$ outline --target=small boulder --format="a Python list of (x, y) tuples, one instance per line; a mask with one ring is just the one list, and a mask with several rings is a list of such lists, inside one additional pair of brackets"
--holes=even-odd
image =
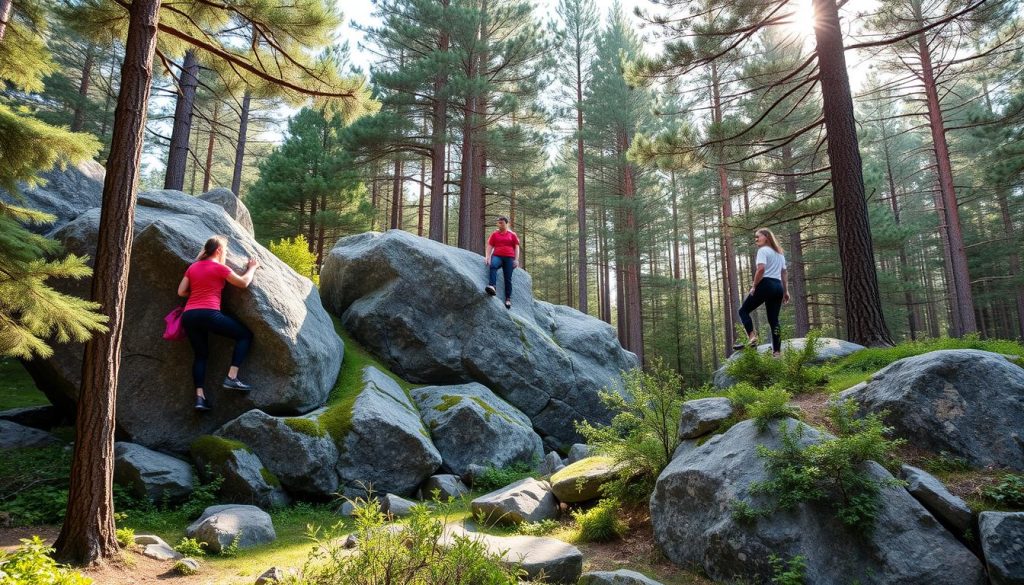
[(339, 482), (335, 466), (338, 459), (338, 451), (334, 442), (315, 417), (273, 417), (255, 408), (229, 422), (216, 432), (217, 436), (241, 442), (251, 450), (288, 492), (296, 496), (316, 500), (330, 500), (338, 490)]
[(281, 569), (277, 567), (272, 567), (268, 569), (257, 578), (254, 585), (271, 585), (283, 582), (286, 577), (285, 572)]
[(601, 571), (584, 573), (579, 580), (579, 585), (662, 585), (661, 583), (634, 571), (624, 569), (620, 569), (615, 571)]
[(254, 235), (254, 228), (250, 213), (247, 208), (237, 195), (227, 188), (216, 188), (199, 196), (199, 199), (212, 203), (219, 206), (247, 232), (250, 236)]
[(546, 537), (522, 536), (512, 536), (504, 537), (471, 532), (457, 526), (448, 526), (441, 541), (442, 546), (449, 545), (455, 537), (474, 539), (484, 544), (489, 553), (501, 557), (505, 563), (521, 568), (526, 574), (526, 579), (537, 579), (543, 577), (545, 583), (576, 584), (582, 572), (583, 557), (579, 549), (558, 539)]
[(970, 507), (960, 498), (950, 493), (938, 479), (921, 469), (904, 464), (901, 469), (901, 475), (907, 483), (906, 489), (934, 515), (954, 532), (958, 537), (962, 537), (971, 527), (973, 517)]
[(0, 450), (44, 447), (61, 444), (60, 439), (48, 432), (5, 420), (0, 420)]
[(573, 503), (589, 501), (600, 497), (600, 487), (614, 479), (617, 471), (614, 462), (611, 458), (602, 456), (592, 456), (580, 460), (567, 466), (553, 475), (551, 479), (551, 488), (556, 497), (562, 502)]
[(432, 476), (425, 481), (422, 487), (422, 493), (424, 498), (429, 500), (435, 498), (435, 491), (438, 501), (445, 502), (452, 499), (457, 499), (468, 493), (469, 489), (461, 480), (458, 476), (450, 474), (441, 474)]
[(220, 491), (221, 501), (242, 504), (249, 504), (264, 508), (282, 507), (289, 503), (289, 497), (282, 487), (279, 479), (265, 467), (257, 456), (241, 442), (210, 435), (205, 435), (193, 441), (190, 447), (192, 458), (201, 477), (206, 481), (218, 476), (224, 479)]
[(206, 543), (210, 552), (218, 553), (232, 545), (237, 540), (238, 548), (248, 548), (272, 542), (277, 538), (270, 515), (255, 506), (227, 504), (208, 507), (199, 518), (185, 529), (187, 536)]
[(533, 464), (543, 456), (541, 439), (533, 429), (529, 418), (497, 396), (483, 385), (475, 383), (450, 386), (427, 386), (411, 391), (424, 423), (429, 430), (434, 444), (441, 455), (444, 470), (461, 476), (470, 464), (475, 464), (503, 468), (516, 463)]
[(393, 517), (404, 517), (409, 515), (416, 503), (393, 494), (387, 493), (380, 499), (381, 507), (381, 511), (386, 514)]
[(186, 576), (197, 574), (201, 567), (201, 563), (196, 559), (187, 557), (181, 559), (175, 564), (174, 569), (179, 575)]
[[(676, 566), (698, 566), (713, 580), (767, 582), (772, 575), (771, 554), (787, 560), (801, 555), (806, 559), (805, 582), (810, 583), (846, 583), (857, 581), (863, 584), (924, 583), (931, 585), (984, 585), (984, 572), (978, 559), (946, 530), (905, 489), (885, 489), (880, 495), (876, 521), (870, 534), (858, 534), (840, 521), (829, 504), (822, 502), (801, 502), (791, 510), (778, 510), (752, 522), (736, 516), (732, 511), (736, 501), (745, 501), (758, 508), (771, 509), (772, 497), (750, 493), (751, 483), (767, 481), (770, 477), (758, 452), (760, 444), (775, 451), (782, 447), (781, 425), (793, 430), (802, 425), (801, 447), (827, 439), (827, 435), (790, 418), (759, 433), (755, 421), (743, 421), (699, 446), (681, 453), (661, 472), (650, 500), (652, 528), (657, 545)], [(867, 462), (864, 471), (875, 481), (891, 481), (893, 477), (878, 464)]]
[(979, 516), (979, 528), (981, 543), (989, 575), (992, 585), (1024, 585), (1024, 512), (982, 512)]
[(172, 548), (167, 543), (163, 542), (164, 543), (145, 544), (141, 554), (149, 558), (162, 561), (183, 559), (183, 555)]
[(566, 465), (570, 465), (580, 460), (590, 456), (591, 450), (589, 445), (582, 443), (576, 443), (571, 446), (568, 452), (565, 462)]
[(544, 477), (548, 477), (565, 467), (561, 457), (555, 451), (551, 451), (543, 459), (538, 469), (538, 474)]
[(442, 459), (421, 419), (415, 404), (397, 382), (376, 367), (366, 367), (363, 371), (363, 387), (354, 401), (330, 407), (320, 418), (324, 426), (339, 444), (341, 452), (336, 467), (344, 494), (349, 497), (364, 495), (370, 490), (379, 493), (392, 493), (405, 496), (413, 494), (423, 481), (434, 473), (441, 464)]
[(1006, 359), (1004, 355), (978, 350), (941, 350), (899, 360), (876, 373), (868, 383), (841, 393), (838, 398), (855, 400), (862, 412), (888, 412), (885, 422), (894, 428), (897, 435), (927, 446), (934, 451), (945, 451), (966, 459), (971, 465), (979, 467), (996, 466), (1024, 470), (1024, 379), (1024, 369)]
[(734, 409), (730, 399), (723, 397), (711, 397), (707, 398), (687, 401), (682, 406), (678, 434), (679, 440), (694, 439), (715, 431), (720, 425), (734, 414)]
[(140, 445), (124, 442), (115, 442), (114, 482), (125, 487), (136, 497), (145, 498), (154, 503), (165, 501), (179, 503), (185, 500), (191, 495), (193, 487), (193, 477), (192, 468), (187, 462), (149, 449)]
[(474, 499), (471, 503), (471, 510), (475, 517), (483, 517), (487, 523), (511, 523), (534, 522), (557, 517), (559, 506), (548, 482), (527, 478)]

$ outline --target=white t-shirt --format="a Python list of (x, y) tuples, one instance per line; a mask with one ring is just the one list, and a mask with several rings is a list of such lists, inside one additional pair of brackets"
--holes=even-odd
[(765, 266), (763, 277), (768, 278), (772, 278), (781, 280), (781, 273), (786, 267), (786, 263), (784, 255), (777, 252), (769, 246), (765, 245), (760, 247), (757, 251), (755, 265), (764, 264)]

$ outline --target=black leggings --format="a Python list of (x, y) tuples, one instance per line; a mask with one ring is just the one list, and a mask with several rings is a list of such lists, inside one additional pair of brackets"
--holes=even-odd
[(747, 296), (738, 312), (744, 327), (748, 335), (753, 331), (753, 323), (749, 314), (763, 304), (766, 308), (768, 321), (771, 329), (773, 352), (779, 352), (781, 348), (781, 335), (779, 323), (779, 316), (784, 294), (781, 280), (773, 278), (762, 278), (756, 287), (753, 294)]
[(240, 366), (249, 351), (253, 335), (249, 329), (235, 319), (217, 310), (209, 309), (194, 309), (183, 312), (182, 321), (194, 353), (193, 374), (195, 388), (203, 388), (209, 351), (208, 336), (209, 332), (234, 339), (235, 343), (231, 364), (233, 366)]

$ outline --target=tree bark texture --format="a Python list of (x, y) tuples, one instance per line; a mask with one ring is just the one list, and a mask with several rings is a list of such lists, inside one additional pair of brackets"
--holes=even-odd
[(237, 196), (240, 196), (240, 187), (241, 183), (247, 137), (247, 129), (249, 118), (251, 102), (251, 92), (247, 89), (244, 93), (241, 106), (239, 128), (237, 141), (231, 187), (232, 192)]
[[(625, 304), (620, 309), (623, 313), (623, 323), (625, 327), (625, 340), (624, 347), (637, 355), (641, 364), (645, 364), (643, 330), (643, 322), (640, 273), (639, 229), (636, 218), (635, 182), (633, 164), (626, 162), (622, 172), (622, 189), (624, 208), (622, 212), (624, 225), (618, 236), (626, 238), (623, 247), (623, 300)], [(624, 131), (620, 133), (621, 148), (620, 156), (623, 161), (630, 146), (630, 138)]]
[[(797, 338), (805, 337), (810, 329), (808, 306), (805, 264), (803, 257), (802, 237), (799, 220), (791, 222), (790, 228), (789, 251), (787, 262), (787, 271), (790, 281), (789, 288), (793, 305), (795, 322), (794, 333)], [(792, 157), (792, 149), (790, 145), (785, 145), (781, 150), (783, 171), (787, 174), (784, 179), (784, 187), (788, 200), (795, 201), (797, 196), (797, 188), (796, 179), (793, 175), (795, 168)]]
[(588, 313), (588, 284), (587, 243), (585, 175), (583, 128), (582, 93), (582, 49), (577, 37), (576, 52), (576, 82), (577, 150), (577, 207), (578, 241), (577, 263), (578, 269), (578, 309), (584, 313)]
[(816, 51), (818, 57), (832, 186), (837, 228), (839, 255), (842, 268), (843, 292), (850, 340), (866, 346), (890, 346), (893, 342), (883, 315), (872, 242), (852, 100), (837, 7), (834, 0), (814, 0)]
[(394, 162), (394, 171), (392, 193), (392, 201), (390, 223), (390, 229), (401, 229), (400, 211), (403, 201), (403, 161), (397, 156)]
[(189, 151), (189, 138), (192, 122), (194, 103), (198, 81), (198, 75), (199, 67), (195, 51), (190, 49), (185, 53), (178, 84), (179, 92), (177, 97), (164, 186), (165, 189), (182, 190)]
[(206, 156), (202, 191), (205, 193), (209, 191), (212, 177), (212, 172), (213, 156), (220, 104), (218, 101), (214, 106), (210, 128), (208, 135)]
[(160, 0), (136, 0), (129, 6), (129, 24), (111, 147), (104, 185), (91, 297), (108, 317), (108, 332), (96, 335), (85, 345), (81, 387), (77, 405), (76, 434), (66, 517), (54, 547), (60, 560), (81, 565), (93, 564), (120, 554), (115, 535), (112, 494), (116, 398), (132, 241), (136, 194), (152, 76), (160, 4)]
[(86, 106), (88, 102), (88, 93), (90, 88), (92, 71), (95, 59), (96, 47), (92, 43), (88, 43), (86, 49), (85, 60), (83, 64), (78, 93), (73, 113), (73, 117), (70, 129), (73, 132), (80, 132), (84, 126)]

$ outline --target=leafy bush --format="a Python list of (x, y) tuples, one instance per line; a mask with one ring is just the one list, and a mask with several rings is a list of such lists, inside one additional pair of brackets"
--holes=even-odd
[(771, 582), (774, 585), (805, 585), (806, 558), (801, 555), (794, 556), (788, 562), (773, 554), (769, 556), (769, 561), (773, 574)]
[(173, 547), (175, 551), (176, 551), (187, 557), (197, 557), (206, 555), (206, 551), (207, 543), (201, 542), (194, 538), (182, 537), (178, 544)]
[(219, 555), (223, 557), (236, 557), (240, 549), (241, 534), (236, 534), (236, 535), (228, 546), (221, 549)]
[(618, 478), (602, 487), (607, 495), (628, 501), (645, 501), (650, 495), (658, 475), (669, 462), (678, 444), (678, 430), (681, 408), (684, 398), (681, 378), (661, 361), (655, 358), (647, 371), (636, 369), (624, 373), (623, 377), (627, 398), (615, 392), (602, 391), (599, 398), (615, 414), (610, 425), (594, 426), (585, 421), (576, 423), (576, 429), (592, 447), (594, 453), (607, 456), (614, 460)]
[(29, 539), (21, 539), (22, 546), (13, 551), (0, 551), (0, 582), (4, 585), (90, 585), (93, 580), (57, 563), (49, 556), (53, 551), (36, 535)]
[(478, 476), (473, 478), (472, 484), (474, 489), (481, 490), (488, 492), (501, 488), (516, 482), (532, 475), (535, 466), (524, 462), (516, 462), (509, 466), (504, 468), (497, 468), (493, 466), (489, 466)]
[(135, 533), (134, 529), (128, 528), (118, 528), (115, 532), (116, 539), (119, 545), (123, 548), (129, 548), (135, 545)]
[[(771, 421), (780, 418), (797, 416), (797, 409), (788, 403), (793, 397), (779, 385), (774, 385), (762, 390), (757, 389), (749, 383), (740, 383), (730, 388), (727, 395), (736, 411), (733, 417), (734, 421), (742, 420), (750, 418), (754, 419), (760, 432), (766, 430)], [(722, 425), (726, 427), (731, 425)]]
[(299, 235), (293, 238), (283, 238), (277, 242), (271, 241), (268, 247), (272, 253), (299, 274), (313, 280), (314, 284), (319, 285), (319, 276), (316, 267), (316, 254), (310, 250), (309, 243), (303, 235)]
[(625, 534), (627, 527), (618, 517), (617, 513), (620, 507), (620, 502), (614, 498), (601, 499), (598, 504), (586, 511), (580, 510), (573, 511), (572, 516), (579, 528), (579, 539), (584, 542), (599, 542), (608, 541), (620, 538)]
[(997, 485), (985, 487), (982, 491), (982, 496), (998, 505), (997, 506), (1005, 508), (1024, 508), (1024, 475), (1006, 474)]
[(849, 400), (829, 408), (829, 416), (838, 430), (838, 436), (805, 447), (800, 445), (804, 428), (801, 424), (793, 431), (781, 425), (781, 448), (774, 451), (760, 445), (757, 452), (765, 461), (770, 479), (750, 485), (752, 494), (776, 495), (776, 507), (789, 510), (802, 502), (815, 501), (828, 503), (842, 522), (858, 531), (867, 532), (872, 529), (880, 505), (878, 500), (882, 488), (903, 485), (899, 480), (884, 481), (875, 479), (866, 471), (865, 462), (871, 460), (889, 464), (892, 452), (904, 441), (886, 439), (885, 434), (892, 430), (883, 425), (884, 413), (873, 414), (861, 419), (855, 417), (856, 406)]
[(762, 353), (753, 348), (744, 349), (726, 364), (726, 373), (739, 382), (745, 382), (759, 389), (764, 389), (778, 384), (788, 391), (795, 393), (809, 392), (820, 389), (827, 383), (828, 377), (825, 369), (811, 365), (816, 356), (820, 331), (812, 330), (806, 336), (806, 343), (802, 349), (784, 348), (780, 358), (774, 358), (771, 353)]
[(183, 559), (176, 562), (172, 568), (175, 573), (182, 576), (189, 576), (197, 574), (198, 570), (188, 563)]
[(535, 536), (544, 536), (551, 533), (559, 528), (560, 524), (556, 520), (550, 519), (546, 519), (538, 522), (524, 522), (519, 524), (515, 529), (515, 533), (520, 535)]
[(345, 526), (340, 522), (323, 534), (316, 528), (309, 530), (314, 545), (299, 575), (287, 577), (285, 583), (293, 585), (333, 585), (340, 582), (349, 585), (368, 585), (382, 583), (409, 585), (475, 585), (483, 583), (498, 585), (516, 585), (522, 572), (516, 567), (508, 567), (479, 540), (463, 536), (445, 535), (447, 513), (451, 509), (444, 505), (440, 506), (441, 516), (432, 517), (426, 506), (416, 505), (401, 530), (385, 529), (385, 518), (375, 500), (366, 506), (357, 508), (355, 513), (357, 542), (355, 555), (343, 548), (343, 540), (340, 535)]
[(926, 460), (922, 463), (922, 467), (926, 470), (934, 474), (965, 472), (971, 469), (969, 462), (963, 457), (956, 456), (945, 451), (941, 451), (937, 456), (931, 457)]

